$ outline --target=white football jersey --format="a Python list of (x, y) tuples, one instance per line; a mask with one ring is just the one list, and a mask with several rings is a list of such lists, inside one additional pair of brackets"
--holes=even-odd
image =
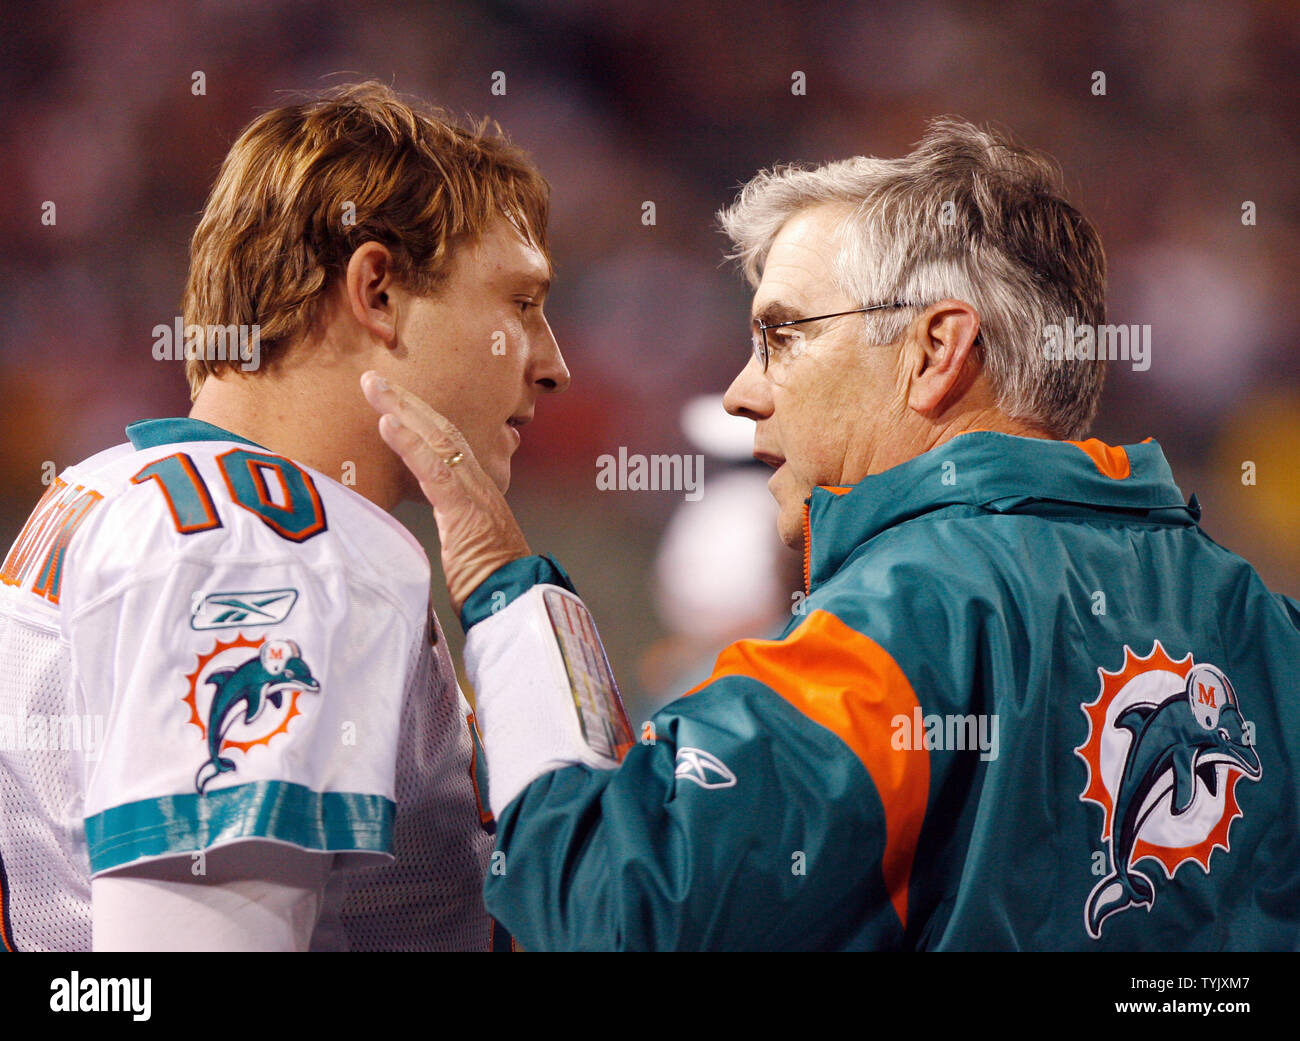
[(392, 517), (347, 487), (209, 424), (180, 418), (134, 424), (123, 443), (62, 472), (43, 498), (0, 568), (0, 940), (16, 950), (88, 950), (91, 946), (90, 879), (153, 858), (186, 857), (202, 872), (202, 852), (239, 842), (276, 842), (336, 855), (312, 949), (394, 950), (491, 949), (495, 929), (482, 904), (482, 884), (493, 846), (486, 794), (479, 798), (477, 741), (440, 628), (429, 606), (429, 563), (419, 543)]

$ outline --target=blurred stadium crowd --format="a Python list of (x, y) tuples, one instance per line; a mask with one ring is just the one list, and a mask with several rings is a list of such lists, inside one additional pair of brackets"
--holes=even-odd
[[(1274, 589), (1300, 596), (1300, 372), (1291, 313), (1300, 240), (1297, 88), (1300, 14), (1291, 0), (1249, 3), (1133, 2), (871, 3), (666, 4), (655, 0), (448, 3), (256, 2), (6, 4), (3, 70), (0, 325), (0, 536), (7, 546), (41, 492), (43, 475), (120, 440), (126, 422), (189, 409), (181, 363), (153, 360), (151, 328), (177, 315), (190, 235), (220, 160), (244, 123), (293, 92), (374, 77), (469, 117), (492, 116), (536, 158), (553, 185), (552, 248), (559, 272), (547, 311), (575, 378), (569, 394), (542, 403), (516, 460), (513, 499), (533, 546), (563, 559), (600, 622), (636, 722), (739, 629), (778, 628), (798, 582), (797, 561), (782, 562), (769, 503), (737, 495), (753, 509), (707, 510), (671, 492), (597, 492), (594, 461), (604, 452), (701, 452), (682, 427), (682, 410), (695, 395), (722, 390), (747, 357), (748, 290), (723, 258), (713, 215), (757, 169), (777, 162), (905, 153), (931, 117), (945, 112), (1001, 124), (1062, 162), (1073, 202), (1098, 226), (1110, 260), (1110, 321), (1152, 326), (1151, 368), (1114, 363), (1095, 435), (1118, 444), (1155, 436), (1167, 450), (1183, 492), (1200, 496), (1209, 534), (1254, 561)], [(431, 548), (436, 537), (424, 510), (408, 505), (400, 515)], [(743, 527), (753, 576), (729, 548)], [(655, 555), (670, 519), (678, 530), (656, 568)], [(723, 476), (730, 463), (711, 455), (705, 483)], [(1255, 484), (1242, 483), (1244, 462), (1255, 462)], [(42, 223), (43, 204), (54, 202), (56, 223)], [(805, 73), (806, 94), (792, 92), (795, 72)], [(1095, 71), (1105, 72), (1105, 95), (1094, 94)], [(1242, 223), (1244, 203), (1255, 203), (1255, 223)]]

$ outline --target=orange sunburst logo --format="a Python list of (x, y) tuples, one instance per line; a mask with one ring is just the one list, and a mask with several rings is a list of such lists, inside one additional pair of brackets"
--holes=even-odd
[(235, 765), (221, 754), (233, 748), (246, 755), (254, 746), (267, 745), (276, 737), (287, 732), (290, 722), (302, 714), (298, 701), (303, 692), (317, 692), (319, 687), (302, 658), (297, 644), (288, 640), (249, 639), (240, 634), (228, 641), (217, 640), (209, 653), (197, 655), (195, 668), (187, 675), (188, 691), (182, 699), (191, 713), (187, 722), (197, 727), (210, 753), (196, 784), (201, 792), (216, 774), (233, 771)]
[(1087, 783), (1079, 800), (1096, 804), (1104, 812), (1100, 839), (1109, 846), (1111, 872), (1092, 891), (1084, 914), (1089, 933), (1097, 939), (1104, 919), (1132, 906), (1153, 906), (1155, 894), (1151, 880), (1133, 869), (1142, 859), (1156, 860), (1168, 881), (1182, 864), (1195, 861), (1208, 875), (1213, 849), (1229, 850), (1228, 834), (1233, 819), (1243, 815), (1234, 792), (1242, 776), (1256, 781), (1263, 773), (1254, 745), (1254, 726), (1243, 718), (1237, 696), (1227, 676), (1214, 665), (1194, 663), (1191, 652), (1176, 662), (1157, 640), (1146, 657), (1139, 657), (1126, 645), (1122, 667), (1113, 672), (1098, 668), (1100, 690), (1095, 701), (1080, 705), (1089, 725), (1086, 741), (1074, 750), (1087, 767)]

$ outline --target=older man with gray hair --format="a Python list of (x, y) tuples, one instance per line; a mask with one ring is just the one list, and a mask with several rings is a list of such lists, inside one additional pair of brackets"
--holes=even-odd
[(1054, 164), (998, 135), (957, 120), (938, 120), (910, 156), (778, 169), (758, 175), (720, 219), (753, 286), (751, 357), (726, 394), (726, 408), (755, 422), (754, 456), (770, 464), (782, 539), (804, 557), (806, 596), (779, 640), (741, 640), (722, 651), (711, 678), (632, 733), (588, 613), (555, 561), (531, 555), (497, 488), (483, 476), (456, 430), (405, 391), (365, 377), (383, 436), (419, 478), (440, 526), (445, 577), (468, 634), (466, 662), (475, 685), (499, 830), (487, 906), (528, 948), (1111, 949), (1294, 948), (1300, 939), (1300, 866), (1296, 838), (1300, 604), (1270, 592), (1247, 563), (1206, 538), (1154, 441), (1115, 448), (1083, 437), (1096, 410), (1105, 368), (1090, 331), (1104, 323), (1104, 253), (1094, 228), (1064, 200)]

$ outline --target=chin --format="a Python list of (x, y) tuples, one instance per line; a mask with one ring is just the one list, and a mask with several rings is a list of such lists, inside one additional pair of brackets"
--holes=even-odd
[(769, 489), (778, 506), (777, 531), (783, 543), (790, 549), (801, 550), (803, 543), (804, 500), (807, 496), (799, 496), (787, 488), (781, 486), (781, 474), (770, 484)]
[(511, 465), (508, 459), (503, 465), (494, 468), (489, 474), (490, 478), (503, 495), (507, 494), (511, 481)]
[(801, 515), (793, 525), (787, 524), (783, 518), (778, 521), (778, 534), (784, 544), (791, 550), (802, 551), (804, 535)]
[(778, 535), (786, 546), (793, 550), (801, 550), (803, 543), (803, 503), (799, 502), (792, 505), (779, 502), (779, 510), (777, 522)]

